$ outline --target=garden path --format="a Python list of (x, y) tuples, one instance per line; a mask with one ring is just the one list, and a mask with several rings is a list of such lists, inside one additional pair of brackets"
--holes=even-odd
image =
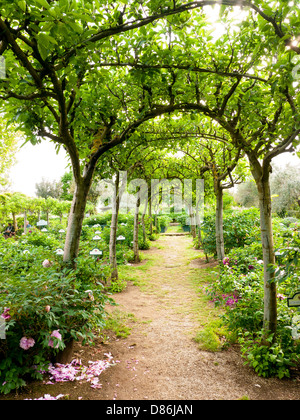
[(202, 400), (235, 400), (242, 399), (261, 400), (300, 399), (300, 378), (292, 380), (264, 379), (256, 376), (251, 369), (244, 365), (237, 349), (233, 348), (216, 353), (199, 350), (199, 346), (193, 339), (197, 331), (215, 309), (207, 300), (202, 299), (203, 313), (199, 313), (199, 300), (204, 293), (201, 286), (198, 290), (193, 279), (204, 272), (208, 273), (203, 261), (195, 259), (201, 255), (191, 247), (191, 238), (186, 236), (179, 237), (165, 236), (159, 239), (151, 250), (144, 252), (145, 261), (134, 267), (127, 267), (128, 271), (138, 277), (138, 286), (130, 282), (124, 291), (113, 296), (121, 313), (134, 314), (135, 322), (130, 322), (131, 334), (126, 338), (119, 338), (108, 332), (105, 343), (99, 341), (95, 348), (91, 348), (76, 346), (76, 356), (86, 362), (103, 358), (104, 353), (110, 352), (118, 363), (101, 374), (100, 379), (102, 389), (94, 389), (86, 382), (74, 382), (50, 385), (32, 384), (26, 389), (27, 393), (9, 399), (37, 398), (45, 394), (56, 396), (60, 394), (68, 395), (69, 400)]
[[(139, 322), (133, 325), (132, 333), (127, 339), (109, 344), (109, 350), (120, 362), (117, 366), (105, 372), (102, 380), (103, 387), (98, 397), (102, 399), (131, 400), (233, 400), (247, 398), (253, 400), (276, 399), (300, 399), (300, 380), (295, 382), (283, 380), (258, 378), (251, 369), (245, 366), (237, 349), (215, 352), (200, 351), (198, 344), (192, 339), (200, 325), (206, 324), (207, 308), (203, 319), (196, 311), (198, 294), (191, 279), (195, 273), (207, 266), (202, 259), (189, 261), (200, 251), (191, 250), (191, 237), (164, 236), (159, 239), (158, 243), (162, 248), (144, 252), (145, 258), (150, 254), (156, 255), (155, 262), (148, 271), (146, 286), (140, 288), (132, 285), (115, 297), (121, 309), (134, 314)], [(211, 303), (207, 302), (203, 304), (209, 307)], [(201, 288), (198, 293), (204, 294)]]

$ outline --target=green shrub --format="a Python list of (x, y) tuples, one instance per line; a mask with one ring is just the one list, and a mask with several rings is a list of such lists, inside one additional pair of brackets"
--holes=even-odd
[(246, 359), (246, 364), (249, 364), (259, 376), (268, 377), (277, 377), (281, 379), (285, 377), (290, 377), (290, 368), (300, 362), (299, 351), (296, 346), (292, 347), (284, 348), (279, 340), (273, 341), (274, 336), (270, 335), (267, 339), (264, 337), (265, 331), (260, 331), (255, 334), (245, 333), (239, 340), (241, 347), (242, 356)]
[(282, 222), (283, 224), (288, 227), (293, 224), (299, 223), (300, 225), (300, 220), (294, 217), (287, 217), (282, 220)]
[(199, 345), (199, 349), (201, 350), (215, 352), (222, 350), (226, 345), (229, 335), (227, 330), (221, 320), (217, 320), (205, 326), (203, 330), (199, 331), (194, 339)]
[[(51, 267), (43, 267), (45, 273), (36, 275), (32, 273), (21, 279), (7, 277), (5, 282), (0, 284), (0, 313), (6, 317), (6, 340), (0, 340), (0, 392), (7, 393), (25, 384), (26, 377), (41, 378), (38, 370), (45, 369), (49, 362), (58, 351), (64, 349), (67, 343), (72, 339), (78, 340), (82, 339), (84, 343), (92, 343), (94, 338), (93, 327), (102, 328), (104, 324), (104, 304), (108, 299), (103, 293), (102, 285), (82, 282), (74, 272), (63, 271), (58, 273)], [(61, 339), (53, 337), (54, 332), (59, 335)], [(27, 348), (26, 343), (31, 342)]]
[(151, 242), (148, 240), (144, 241), (144, 239), (143, 238), (139, 238), (139, 240), (138, 245), (140, 250), (146, 250), (150, 249), (151, 245)]
[[(232, 248), (243, 247), (250, 244), (255, 240), (259, 239), (259, 213), (258, 209), (252, 208), (250, 209), (228, 213), (224, 212), (223, 231), (224, 229), (224, 241), (225, 253), (227, 254)], [(211, 214), (209, 215), (205, 215), (202, 225), (203, 239), (203, 247), (206, 254), (212, 255), (216, 255), (216, 242), (215, 219), (215, 214)]]
[(119, 279), (112, 282), (109, 288), (109, 291), (112, 293), (119, 293), (123, 291), (126, 287), (127, 285), (127, 281), (124, 279), (119, 278)]

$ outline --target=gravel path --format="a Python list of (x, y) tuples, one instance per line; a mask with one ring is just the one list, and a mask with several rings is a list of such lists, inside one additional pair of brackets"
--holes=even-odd
[(132, 333), (127, 339), (112, 343), (109, 349), (120, 362), (118, 366), (106, 372), (101, 398), (123, 400), (223, 400), (247, 398), (252, 400), (271, 399), (300, 399), (300, 381), (293, 381), (258, 378), (249, 367), (245, 366), (237, 350), (231, 350), (214, 353), (201, 351), (192, 339), (193, 334), (199, 326), (191, 309), (196, 293), (189, 281), (191, 266), (187, 264), (185, 252), (191, 241), (189, 237), (172, 237), (164, 236), (159, 241), (165, 248), (152, 251), (160, 255), (159, 263), (151, 267), (149, 281), (152, 287), (147, 293), (132, 285), (115, 297), (121, 309), (135, 314), (137, 319), (144, 322), (134, 327)]

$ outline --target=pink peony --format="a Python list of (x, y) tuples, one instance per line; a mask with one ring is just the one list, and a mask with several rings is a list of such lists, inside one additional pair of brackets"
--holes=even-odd
[(229, 265), (230, 261), (229, 257), (225, 257), (223, 260), (223, 264), (225, 265)]
[(4, 311), (2, 315), (1, 314), (1, 318), (5, 320), (9, 320), (11, 317), (8, 312), (10, 311), (10, 308), (4, 308)]
[(59, 330), (54, 330), (51, 335), (51, 337), (54, 337), (59, 339), (60, 341), (62, 338), (62, 337), (60, 333), (59, 334)]
[[(62, 339), (62, 337), (60, 333), (59, 334), (59, 330), (54, 330), (51, 335), (50, 337), (52, 337), (56, 338), (61, 341)], [(48, 343), (48, 346), (52, 348), (54, 347), (54, 342), (53, 341), (51, 338)], [(60, 347), (58, 343), (55, 347), (56, 348)]]
[(20, 347), (25, 350), (27, 350), (35, 345), (35, 340), (33, 338), (29, 338), (23, 337), (20, 341)]

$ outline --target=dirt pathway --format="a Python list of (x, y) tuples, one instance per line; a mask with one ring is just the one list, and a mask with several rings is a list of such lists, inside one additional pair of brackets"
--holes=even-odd
[(125, 340), (121, 340), (109, 346), (109, 350), (120, 360), (118, 366), (105, 373), (105, 379), (100, 398), (104, 399), (131, 400), (187, 400), (258, 399), (300, 399), (300, 382), (284, 381), (259, 378), (249, 368), (245, 367), (237, 350), (231, 350), (214, 353), (201, 351), (192, 338), (199, 325), (199, 318), (192, 309), (197, 297), (196, 291), (190, 281), (191, 267), (187, 260), (187, 250), (191, 242), (189, 237), (167, 237), (161, 237), (159, 242), (164, 248), (153, 251), (159, 257), (151, 268), (150, 288), (142, 293), (138, 287), (131, 286), (124, 292), (116, 296), (116, 300), (124, 311), (133, 312), (139, 321), (144, 321), (133, 328), (132, 334)]
[(265, 379), (257, 377), (250, 368), (244, 366), (238, 350), (231, 350), (213, 353), (199, 350), (199, 346), (192, 339), (200, 325), (205, 322), (205, 315), (198, 314), (194, 309), (198, 299), (197, 292), (191, 280), (191, 274), (200, 273), (200, 268), (196, 269), (189, 262), (190, 257), (197, 255), (197, 251), (190, 249), (191, 241), (189, 237), (176, 237), (166, 236), (160, 238), (155, 245), (161, 248), (154, 248), (144, 254), (146, 259), (156, 259), (150, 268), (141, 267), (132, 267), (132, 272), (140, 271), (141, 279), (141, 287), (135, 286), (130, 282), (124, 291), (114, 296), (120, 311), (134, 314), (137, 321), (131, 324), (132, 332), (127, 338), (121, 339), (111, 336), (104, 345), (100, 343), (94, 349), (78, 348), (76, 356), (86, 360), (96, 360), (102, 357), (104, 353), (110, 352), (118, 363), (101, 374), (102, 389), (93, 389), (86, 383), (67, 383), (51, 385), (36, 385), (29, 390), (29, 395), (23, 398), (35, 398), (46, 393), (53, 395), (67, 394), (69, 399), (108, 400), (226, 400), (249, 399), (253, 400), (268, 399), (300, 399), (300, 380), (289, 380)]

